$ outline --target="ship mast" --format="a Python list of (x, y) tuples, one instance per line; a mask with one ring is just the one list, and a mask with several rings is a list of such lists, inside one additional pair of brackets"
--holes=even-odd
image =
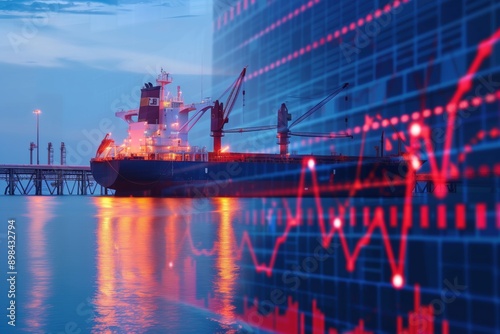
[(160, 102), (160, 108), (164, 108), (164, 104), (165, 94), (164, 96), (165, 89), (164, 87), (169, 84), (173, 82), (173, 80), (169, 73), (165, 72), (162, 67), (160, 74), (157, 77), (156, 82), (161, 85)]

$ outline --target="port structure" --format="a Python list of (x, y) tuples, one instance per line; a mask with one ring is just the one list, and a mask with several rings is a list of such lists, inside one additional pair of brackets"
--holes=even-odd
[(2, 164), (0, 167), (0, 179), (5, 181), (4, 195), (113, 195), (115, 191), (101, 186), (94, 180), (89, 166), (79, 166), (37, 165), (10, 165)]

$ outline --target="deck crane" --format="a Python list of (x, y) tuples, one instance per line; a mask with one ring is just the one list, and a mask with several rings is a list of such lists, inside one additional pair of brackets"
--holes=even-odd
[[(214, 139), (214, 146), (213, 150), (215, 153), (219, 153), (221, 149), (221, 140), (224, 130), (223, 131), (224, 124), (228, 123), (229, 116), (234, 106), (241, 88), (246, 72), (246, 66), (241, 72), (233, 84), (223, 93), (219, 99), (215, 101), (213, 105), (207, 106), (197, 111), (194, 116), (181, 126), (178, 132), (189, 132), (193, 126), (197, 123), (207, 110), (211, 110), (211, 135)], [(225, 96), (228, 91), (230, 91), (230, 93), (225, 104), (219, 101)]]
[(280, 154), (284, 155), (288, 154), (289, 136), (315, 137), (332, 138), (353, 138), (353, 136), (346, 133), (326, 133), (304, 132), (291, 132), (290, 128), (300, 123), (315, 112), (320, 109), (343, 90), (348, 87), (349, 83), (346, 83), (336, 89), (320, 102), (294, 121), (291, 125), (288, 125), (288, 121), (290, 121), (292, 116), (289, 112), (284, 102), (278, 111), (277, 122), (277, 126), (260, 126), (248, 128), (234, 129), (225, 130), (224, 133), (237, 133), (277, 129), (277, 133), (278, 143), (280, 147)]
[(246, 71), (246, 66), (242, 71), (239, 76), (236, 80), (221, 97), (225, 95), (229, 89), (231, 89), (231, 91), (226, 102), (226, 107), (221, 103), (216, 102), (211, 110), (211, 135), (214, 139), (214, 146), (213, 150), (216, 154), (220, 153), (221, 147), (221, 139), (223, 135), (223, 130), (224, 124), (228, 123), (230, 114), (233, 108), (237, 98), (243, 82)]

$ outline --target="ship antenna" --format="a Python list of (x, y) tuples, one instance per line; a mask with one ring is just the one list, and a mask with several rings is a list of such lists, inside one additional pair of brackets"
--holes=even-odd
[(201, 80), (200, 84), (201, 94), (200, 101), (203, 101), (203, 72), (203, 57), (200, 58), (202, 58), (201, 61), (201, 75), (200, 82)]
[[(169, 73), (165, 72), (162, 67), (160, 73), (158, 76), (156, 80), (157, 83), (161, 85), (161, 88), (160, 101), (162, 101), (160, 104), (161, 106), (163, 102), (166, 99), (165, 94), (165, 86), (173, 82), (172, 77), (170, 77)], [(167, 91), (167, 95), (168, 97), (168, 93)]]

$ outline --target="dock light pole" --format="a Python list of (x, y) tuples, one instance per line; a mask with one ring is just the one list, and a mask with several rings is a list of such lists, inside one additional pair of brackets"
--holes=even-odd
[(39, 165), (39, 116), (41, 112), (41, 110), (40, 109), (36, 109), (32, 112), (37, 115), (36, 116), (37, 140), (36, 149), (37, 147), (37, 165)]

